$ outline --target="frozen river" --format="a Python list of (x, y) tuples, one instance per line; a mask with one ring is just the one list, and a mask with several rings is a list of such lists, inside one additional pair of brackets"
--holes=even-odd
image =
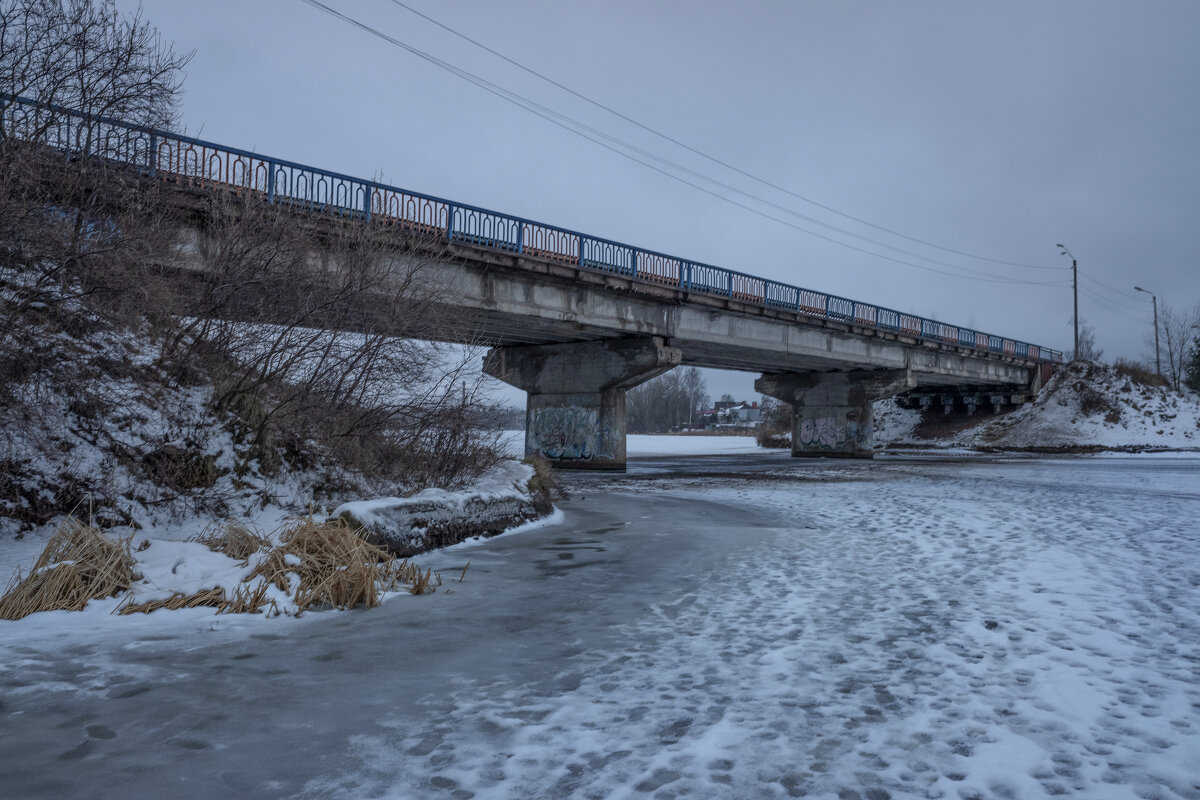
[(571, 476), (562, 522), (423, 558), (442, 572), (452, 593), (392, 600), (371, 612), (310, 614), (298, 620), (214, 617), (202, 610), (108, 619), (86, 628), (55, 614), (0, 625), (0, 795), (6, 798), (618, 798), (1027, 798), (1059, 794), (1084, 798), (1200, 798), (1200, 458), (1088, 458), (1069, 460), (881, 459), (871, 463), (795, 461), (778, 455), (735, 455), (634, 461), (627, 476)]

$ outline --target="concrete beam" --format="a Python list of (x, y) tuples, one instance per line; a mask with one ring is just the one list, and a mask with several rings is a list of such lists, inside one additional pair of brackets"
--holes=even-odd
[(669, 370), (681, 362), (681, 351), (665, 345), (660, 337), (631, 338), (544, 345), (492, 348), (484, 358), (484, 372), (527, 392), (525, 454), (546, 457), (555, 467), (571, 469), (618, 470), (626, 469), (626, 390)]
[(873, 458), (873, 402), (877, 399), (903, 392), (916, 386), (917, 382), (911, 370), (867, 370), (861, 371), (810, 373), (783, 373), (765, 374), (755, 381), (755, 391), (791, 404), (793, 410), (792, 457), (830, 457)]

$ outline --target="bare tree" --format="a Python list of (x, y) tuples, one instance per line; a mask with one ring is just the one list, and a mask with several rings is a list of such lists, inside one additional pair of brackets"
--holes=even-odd
[(1200, 333), (1196, 333), (1193, 328), (1193, 336), (1190, 348), (1185, 365), (1185, 384), (1194, 391), (1200, 392)]
[(145, 125), (166, 125), (174, 120), (188, 54), (178, 54), (139, 13), (123, 18), (111, 0), (0, 0), (0, 250), (5, 266), (35, 277), (22, 282), (27, 301), (41, 304), (85, 294), (126, 292), (140, 281), (126, 280), (120, 265), (129, 265), (144, 254), (161, 218), (160, 207), (143, 177), (116, 165), (121, 155), (150, 144), (145, 135), (103, 122), (95, 115), (109, 115)]
[(1102, 360), (1104, 350), (1096, 345), (1096, 332), (1094, 327), (1081, 317), (1080, 321), (1078, 339), (1078, 352), (1073, 354), (1071, 360), (1077, 360), (1098, 362)]
[[(1172, 387), (1179, 391), (1183, 385), (1189, 352), (1194, 336), (1193, 326), (1200, 324), (1200, 305), (1188, 311), (1172, 306), (1163, 300), (1158, 303), (1158, 322), (1160, 341), (1159, 345), (1164, 376)], [(1153, 339), (1148, 337), (1148, 345), (1153, 346)]]
[[(36, 141), (62, 122), (62, 113), (51, 106), (77, 111), (90, 117), (105, 116), (152, 127), (166, 128), (174, 124), (185, 68), (193, 54), (177, 52), (143, 16), (140, 8), (130, 16), (121, 16), (112, 0), (0, 0), (0, 91), (41, 103), (42, 109), (32, 117), (24, 117), (23, 138)], [(0, 111), (0, 138), (11, 134), (12, 115)], [(94, 136), (96, 127), (84, 126), (83, 136)]]
[[(188, 55), (177, 54), (139, 14), (123, 18), (110, 0), (0, 0), (0, 306), (8, 323), (0, 328), (0, 385), (20, 383), (55, 365), (51, 333), (84, 320), (78, 304), (88, 301), (90, 314), (103, 312), (96, 300), (107, 302), (106, 318), (119, 321), (130, 304), (142, 301), (145, 282), (140, 278), (160, 237), (163, 210), (144, 178), (114, 166), (111, 156), (134, 144), (127, 134), (85, 116), (71, 116), (61, 106), (93, 113), (119, 114), (137, 122), (159, 124), (172, 120)], [(16, 103), (14, 97), (25, 97), (33, 103)]]
[(670, 371), (628, 391), (626, 397), (627, 424), (629, 432), (642, 433), (657, 433), (677, 429), (691, 421), (697, 410), (707, 405), (709, 399), (702, 373), (694, 366)]

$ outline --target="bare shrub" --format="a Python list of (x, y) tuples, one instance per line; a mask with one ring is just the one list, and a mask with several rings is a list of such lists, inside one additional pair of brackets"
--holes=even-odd
[(1081, 412), (1086, 415), (1104, 414), (1106, 421), (1113, 423), (1120, 422), (1120, 410), (1105, 394), (1089, 385), (1080, 382), (1076, 387)]
[(774, 398), (763, 396), (761, 404), (761, 423), (756, 432), (756, 442), (759, 447), (774, 449), (791, 448), (792, 417), (792, 406)]
[(450, 300), (428, 274), (447, 255), (445, 243), (434, 236), (400, 233), (377, 223), (306, 217), (285, 206), (267, 205), (250, 198), (216, 195), (210, 199), (197, 251), (202, 262), (193, 297), (181, 298), (188, 316), (164, 342), (161, 362), (183, 380), (201, 359), (215, 384), (213, 408), (230, 416), (265, 468), (275, 469), (283, 458), (303, 468), (321, 452), (331, 452), (342, 465), (367, 475), (402, 479), (414, 485), (449, 484), (480, 474), (498, 461), (500, 452), (479, 377), (469, 364), (475, 353), (438, 344), (439, 339), (465, 338)]

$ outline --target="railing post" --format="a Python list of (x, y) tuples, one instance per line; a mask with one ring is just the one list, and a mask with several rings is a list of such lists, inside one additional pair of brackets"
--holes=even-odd
[(830, 308), (831, 296), (826, 294), (825, 305), (825, 318), (830, 318)]
[(693, 268), (692, 264), (689, 262), (685, 263), (686, 281), (684, 285), (687, 290), (690, 291), (692, 286), (692, 276)]
[(523, 253), (523, 234), (525, 225), (523, 221), (518, 220), (516, 222), (517, 228), (517, 232), (516, 253)]
[(150, 136), (150, 151), (148, 161), (151, 178), (156, 177), (157, 171), (157, 161), (158, 139), (157, 134), (152, 133)]
[(727, 296), (731, 298), (733, 294), (733, 273), (729, 271), (726, 271), (727, 281)]
[(630, 259), (631, 257), (630, 268), (631, 276), (636, 279), (638, 276), (638, 252), (635, 248), (630, 248)]
[(585, 239), (587, 238), (581, 235), (578, 238), (578, 262), (581, 267), (586, 266), (585, 253)]
[(268, 172), (268, 196), (267, 198), (269, 203), (274, 203), (275, 198), (276, 167), (274, 162), (270, 160), (267, 160)]
[(454, 218), (454, 205), (447, 203), (447, 236), (448, 240), (453, 240)]
[(373, 189), (369, 184), (364, 184), (363, 189), (364, 194), (363, 195), (364, 199), (363, 202), (366, 221), (370, 222), (372, 213), (371, 204)]

